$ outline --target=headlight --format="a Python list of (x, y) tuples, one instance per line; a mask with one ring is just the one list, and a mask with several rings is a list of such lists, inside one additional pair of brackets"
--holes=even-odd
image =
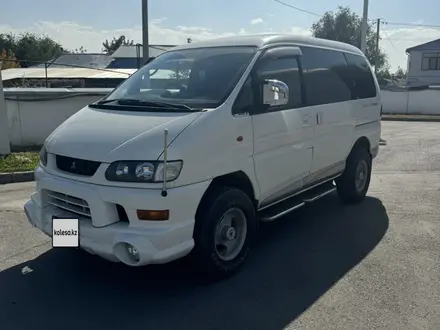
[(43, 166), (47, 166), (47, 151), (45, 147), (46, 146), (43, 146), (40, 151), (40, 155), (39, 153), (40, 158), (40, 162)]
[(111, 164), (108, 168), (105, 174), (106, 179), (110, 181), (131, 182), (145, 182), (149, 183), (158, 182), (163, 182), (165, 176), (167, 182), (177, 179), (181, 171), (183, 163), (182, 161), (168, 161), (167, 166), (166, 173), (164, 173), (165, 166), (163, 162), (139, 161), (119, 161)]

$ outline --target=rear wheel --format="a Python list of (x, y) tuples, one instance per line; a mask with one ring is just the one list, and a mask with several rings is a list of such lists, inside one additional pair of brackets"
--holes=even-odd
[(251, 245), (256, 233), (256, 215), (254, 206), (247, 194), (240, 190), (235, 188), (215, 188), (204, 201), (201, 209), (197, 217), (194, 233), (195, 246), (193, 253), (194, 260), (198, 269), (211, 278), (216, 279), (227, 277), (235, 273), (243, 264), (250, 250)]
[(365, 149), (360, 147), (353, 150), (348, 157), (345, 171), (336, 181), (337, 190), (340, 197), (346, 204), (360, 203), (365, 197), (369, 187), (371, 176), (372, 158), (369, 152)]

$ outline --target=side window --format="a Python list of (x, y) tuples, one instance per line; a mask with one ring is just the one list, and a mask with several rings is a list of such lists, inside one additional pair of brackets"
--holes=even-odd
[(421, 70), (424, 71), (436, 70), (440, 70), (440, 53), (426, 53), (422, 54), (422, 63)]
[(253, 108), (254, 108), (254, 95), (252, 87), (252, 77), (248, 76), (247, 80), (246, 80), (241, 89), (233, 105), (232, 110), (232, 114), (234, 115), (236, 114), (251, 113)]
[[(289, 100), (287, 104), (281, 107), (274, 108), (274, 110), (284, 110), (296, 108), (303, 106), (302, 95), (302, 88), (299, 68), (297, 58), (292, 56), (287, 57), (275, 58), (269, 58), (261, 62), (257, 68), (256, 73), (256, 77), (258, 78), (259, 86), (259, 99), (262, 99), (263, 89), (262, 91), (263, 81), (267, 79), (273, 79), (282, 81), (288, 85), (289, 89)], [(263, 111), (272, 110), (266, 107), (267, 108), (262, 108)]]
[(306, 95), (306, 101), (308, 106), (313, 106), (347, 101), (351, 99), (350, 81), (348, 78), (348, 68), (346, 60), (342, 52), (310, 47), (301, 47), (302, 53), (301, 61), (303, 70)]
[(346, 57), (350, 72), (350, 76), (352, 80), (352, 99), (358, 99), (371, 98), (376, 97), (377, 93), (373, 75), (369, 66), (365, 58), (361, 56), (352, 54), (345, 53), (345, 57)]

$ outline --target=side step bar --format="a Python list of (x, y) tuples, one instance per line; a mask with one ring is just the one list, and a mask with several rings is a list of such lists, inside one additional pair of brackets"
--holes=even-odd
[(264, 222), (268, 222), (273, 221), (303, 206), (307, 203), (313, 202), (329, 194), (334, 192), (336, 188), (332, 181), (330, 181), (303, 193), (292, 197), (270, 207), (261, 211), (260, 212), (260, 220)]

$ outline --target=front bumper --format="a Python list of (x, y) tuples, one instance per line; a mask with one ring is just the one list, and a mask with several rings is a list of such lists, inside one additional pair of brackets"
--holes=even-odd
[[(37, 188), (31, 199), (24, 206), (26, 216), (31, 224), (49, 236), (52, 236), (52, 217), (74, 217), (79, 219), (79, 231), (80, 247), (89, 252), (111, 261), (124, 263), (131, 266), (139, 266), (157, 263), (165, 263), (187, 255), (192, 249), (194, 245), (193, 234), (195, 214), (199, 203), (205, 191), (209, 187), (209, 182), (205, 182), (178, 188), (168, 189), (168, 197), (162, 197), (159, 190), (110, 187), (89, 184), (57, 177), (44, 172), (42, 168), (37, 168), (36, 173)], [(51, 196), (53, 192), (70, 197), (72, 202), (80, 199), (88, 204), (89, 217), (70, 212), (51, 203)], [(137, 220), (136, 209), (160, 210), (165, 209), (170, 209), (170, 219), (166, 221), (155, 222)], [(134, 261), (128, 254), (125, 247), (127, 243), (135, 247), (139, 254), (139, 261)], [(116, 207), (118, 203), (126, 212), (128, 221), (120, 221)]]

